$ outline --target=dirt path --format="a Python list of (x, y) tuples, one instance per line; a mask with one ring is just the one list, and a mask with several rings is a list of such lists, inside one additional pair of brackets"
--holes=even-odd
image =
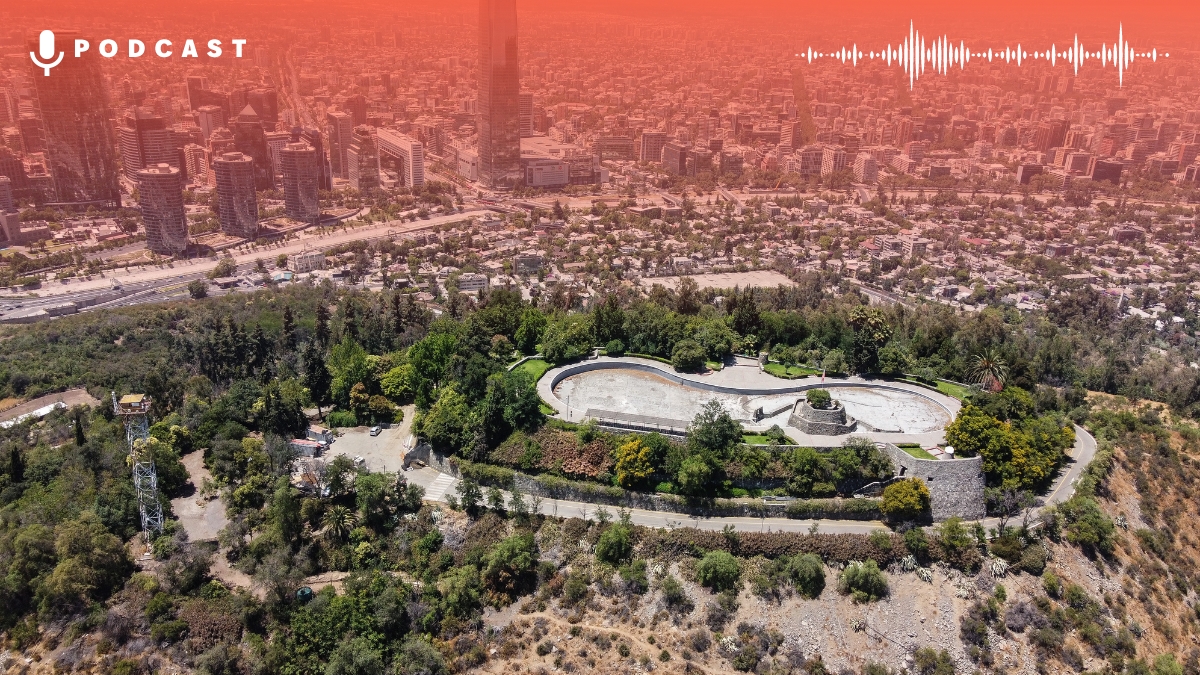
[(188, 535), (189, 540), (194, 542), (203, 541), (216, 541), (219, 532), (227, 525), (228, 520), (224, 504), (220, 499), (201, 496), (200, 491), (206, 480), (211, 480), (211, 475), (203, 463), (203, 452), (195, 451), (183, 457), (182, 462), (188, 473), (191, 490), (190, 494), (171, 500), (172, 510)]

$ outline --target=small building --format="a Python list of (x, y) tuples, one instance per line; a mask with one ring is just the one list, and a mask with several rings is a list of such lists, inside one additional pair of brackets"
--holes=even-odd
[(316, 457), (320, 452), (323, 446), (319, 443), (306, 438), (304, 439), (292, 439), (289, 443), (289, 447), (297, 456), (306, 457)]
[(325, 256), (323, 252), (319, 251), (304, 251), (290, 256), (287, 265), (289, 270), (297, 274), (308, 273), (317, 270), (323, 269), (325, 264)]
[(309, 426), (306, 432), (307, 439), (326, 445), (332, 444), (334, 437), (332, 431), (323, 426), (314, 424)]

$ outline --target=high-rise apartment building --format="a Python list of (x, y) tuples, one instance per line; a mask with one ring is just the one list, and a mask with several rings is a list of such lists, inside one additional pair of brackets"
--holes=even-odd
[(348, 178), (352, 186), (361, 191), (380, 188), (379, 169), (379, 155), (376, 143), (372, 133), (372, 128), (366, 125), (360, 125), (354, 129), (350, 146), (347, 151)]
[[(120, 202), (115, 138), (109, 120), (111, 116), (100, 64), (101, 57), (96, 49), (74, 58), (65, 59), (48, 78), (42, 70), (31, 63), (30, 79), (37, 109), (40, 113), (46, 144), (46, 158), (56, 200), (60, 202), (101, 202), (116, 207)], [(72, 44), (79, 34), (71, 30), (58, 35), (63, 44)], [(37, 41), (31, 39), (27, 50), (31, 52), (38, 50)]]
[(184, 163), (189, 181), (196, 184), (206, 184), (208, 177), (208, 151), (202, 146), (194, 143), (185, 145), (183, 149)]
[(340, 111), (327, 112), (327, 134), (329, 141), (329, 155), (332, 175), (339, 178), (348, 178), (348, 171), (346, 153), (353, 136), (353, 119), (350, 114)]
[(218, 218), (222, 232), (228, 235), (253, 240), (257, 237), (257, 198), (255, 188), (255, 164), (254, 159), (240, 152), (227, 152), (214, 159), (211, 164), (215, 177), (218, 199)]
[(853, 169), (856, 182), (871, 184), (878, 181), (879, 166), (877, 161), (871, 154), (863, 152), (856, 156)]
[[(326, 154), (324, 141), (321, 131), (315, 128), (304, 128), (300, 133), (299, 138), (316, 150), (316, 160), (318, 164), (318, 189), (328, 191), (332, 189), (330, 161)], [(293, 137), (296, 133), (296, 129), (293, 129)]]
[(667, 133), (659, 131), (644, 131), (641, 136), (641, 144), (638, 159), (644, 162), (662, 162), (662, 150), (667, 141)]
[(15, 206), (13, 192), (12, 180), (6, 176), (0, 176), (0, 213), (2, 213), (14, 210)]
[(678, 175), (683, 174), (685, 170), (686, 154), (686, 146), (675, 142), (670, 142), (663, 145), (661, 162), (664, 169), (670, 173)]
[(523, 92), (519, 94), (519, 115), (520, 135), (521, 139), (534, 136), (533, 117), (533, 93)]
[(200, 129), (206, 141), (215, 129), (225, 127), (227, 123), (224, 111), (221, 107), (213, 105), (207, 105), (198, 107), (195, 112), (197, 125)]
[(116, 132), (120, 145), (122, 166), (126, 177), (136, 183), (140, 170), (165, 163), (179, 168), (180, 163), (172, 129), (167, 128), (163, 119), (144, 108), (134, 107), (125, 113)]
[(477, 101), (479, 116), (478, 149), (480, 178), (487, 186), (495, 188), (511, 188), (521, 180), (520, 154), (520, 72), (518, 62), (516, 1), (512, 0), (480, 0), (479, 33), (479, 72)]
[(287, 144), (280, 153), (283, 181), (285, 212), (289, 217), (302, 222), (315, 224), (319, 218), (318, 182), (319, 174), (317, 150), (306, 143), (295, 141)]
[(139, 186), (139, 202), (145, 227), (148, 249), (156, 254), (171, 255), (181, 253), (186, 249), (188, 241), (187, 221), (183, 199), (183, 181), (180, 169), (165, 163), (161, 163), (139, 170), (136, 175)]
[(345, 102), (344, 106), (347, 112), (351, 115), (352, 121), (352, 127), (356, 127), (365, 124), (367, 120), (367, 105), (366, 98), (361, 94), (348, 97)]
[(843, 147), (835, 145), (828, 145), (823, 149), (821, 169), (821, 176), (825, 177), (842, 170), (846, 168), (847, 156), (845, 149)]
[(271, 160), (267, 138), (258, 115), (251, 106), (246, 105), (229, 125), (238, 151), (252, 158), (254, 166), (255, 187), (260, 190), (270, 190), (275, 188), (275, 173)]
[(397, 171), (399, 184), (409, 188), (424, 185), (424, 149), (422, 144), (410, 136), (388, 129), (379, 129), (376, 136), (381, 166), (387, 164), (394, 165)]

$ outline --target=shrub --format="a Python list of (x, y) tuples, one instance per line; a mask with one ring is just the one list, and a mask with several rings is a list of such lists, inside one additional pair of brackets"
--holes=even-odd
[(636, 560), (629, 564), (623, 565), (619, 568), (619, 576), (623, 581), (628, 592), (639, 595), (643, 594), (648, 590), (649, 584), (647, 574), (647, 566), (645, 560)]
[(1042, 576), (1042, 581), (1043, 589), (1049, 597), (1058, 598), (1061, 593), (1061, 584), (1057, 576), (1051, 570), (1045, 570)]
[(921, 478), (910, 478), (893, 482), (884, 488), (880, 505), (880, 511), (889, 519), (895, 521), (909, 521), (924, 517), (930, 512), (931, 502), (931, 493)]
[(1044, 571), (1047, 561), (1047, 550), (1041, 544), (1033, 544), (1025, 549), (1018, 563), (1018, 567), (1029, 574), (1036, 576), (1040, 576)]
[(328, 413), (327, 422), (328, 426), (332, 428), (349, 427), (354, 427), (358, 426), (358, 422), (357, 418), (353, 412), (339, 410)]
[(788, 561), (787, 573), (798, 593), (805, 598), (813, 599), (818, 597), (822, 592), (825, 586), (825, 572), (821, 559), (815, 555), (810, 553), (797, 556)]
[(1100, 508), (1095, 499), (1078, 494), (1057, 508), (1065, 523), (1066, 540), (1090, 552), (1111, 553), (1115, 538), (1115, 528), (1113, 522)]
[(703, 585), (717, 591), (729, 589), (736, 589), (740, 576), (741, 570), (739, 561), (728, 552), (719, 550), (706, 553), (697, 566), (697, 579)]
[(927, 647), (916, 650), (913, 656), (915, 671), (918, 675), (955, 675), (954, 662), (946, 650), (936, 651), (932, 648)]
[(706, 359), (706, 353), (702, 346), (692, 340), (685, 339), (678, 342), (672, 351), (671, 362), (675, 370), (679, 372), (693, 372), (699, 370), (704, 366)]
[(616, 524), (606, 529), (600, 536), (597, 542), (595, 552), (596, 558), (601, 561), (613, 565), (617, 565), (628, 560), (632, 552), (632, 540), (630, 528), (623, 524)]
[(641, 441), (639, 437), (635, 437), (618, 447), (615, 453), (616, 459), (615, 466), (617, 481), (622, 487), (631, 488), (643, 484), (654, 472), (653, 455), (653, 450)]
[(662, 580), (660, 587), (662, 593), (663, 599), (667, 606), (673, 610), (685, 612), (689, 612), (693, 609), (693, 604), (680, 582), (672, 575), (667, 574)]
[(618, 339), (613, 339), (608, 342), (605, 347), (605, 350), (608, 356), (619, 357), (624, 355), (626, 348), (623, 342)]
[(833, 399), (829, 392), (824, 389), (811, 389), (806, 392), (806, 400), (811, 407), (815, 409), (827, 409), (831, 407)]
[(888, 587), (886, 578), (873, 559), (865, 562), (856, 562), (849, 565), (842, 571), (839, 580), (839, 591), (845, 594), (849, 594), (855, 602), (863, 603), (876, 601), (886, 596), (888, 592)]

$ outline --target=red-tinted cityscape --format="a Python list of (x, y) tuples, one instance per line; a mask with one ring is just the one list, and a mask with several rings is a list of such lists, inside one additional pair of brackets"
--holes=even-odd
[[(85, 38), (90, 48), (46, 73), (31, 62), (40, 23), (9, 22), (0, 90), (0, 188), (7, 285), (53, 280), (54, 302), (90, 296), (123, 277), (145, 289), (200, 277), (228, 255), (245, 268), (258, 259), (288, 255), (287, 270), (302, 275), (327, 266), (303, 253), (366, 234), (407, 241), (431, 270), (398, 270), (407, 281), (428, 287), (467, 267), (471, 287), (515, 281), (529, 290), (563, 274), (580, 293), (621, 280), (693, 274), (834, 268), (885, 293), (914, 294), (953, 304), (1000, 292), (1022, 306), (1037, 306), (1047, 268), (1090, 277), (1121, 293), (1129, 285), (1168, 282), (1192, 271), (1190, 200), (1196, 195), (1200, 118), (1193, 53), (1145, 27), (1130, 49), (1148, 53), (1118, 74), (1112, 62), (1121, 23), (1089, 19), (1090, 58), (1074, 69), (1063, 54), (1052, 67), (1044, 57), (1056, 38), (1050, 31), (997, 27), (993, 36), (961, 22), (948, 44), (977, 54), (972, 62), (921, 68), (916, 86), (884, 48), (900, 49), (910, 25), (898, 18), (788, 34), (778, 26), (740, 35), (713, 16), (675, 22), (668, 16), (573, 15), (499, 2), (435, 12), (381, 9), (316, 23), (282, 16), (243, 25), (209, 14), (221, 56), (210, 57), (207, 34), (186, 58), (187, 28), (162, 18), (148, 24), (175, 44), (161, 47), (122, 18), (58, 33), (59, 51)], [(1023, 40), (1024, 61), (1004, 63), (1000, 54)], [(1057, 34), (1056, 52), (1070, 49), (1077, 32)], [(854, 63), (836, 57), (853, 46), (863, 54)], [(182, 269), (158, 269), (171, 259), (188, 261)], [(129, 58), (131, 37), (147, 55)], [(440, 252), (447, 236), (461, 244)], [(101, 56), (104, 38), (116, 55)]]
[(999, 3), (658, 0), (234, 1), (167, 3), (10, 0), (0, 5), (0, 672), (10, 675), (447, 675), (451, 673), (861, 675), (1200, 675), (1200, 137), (1200, 4), (1015, 0)]

